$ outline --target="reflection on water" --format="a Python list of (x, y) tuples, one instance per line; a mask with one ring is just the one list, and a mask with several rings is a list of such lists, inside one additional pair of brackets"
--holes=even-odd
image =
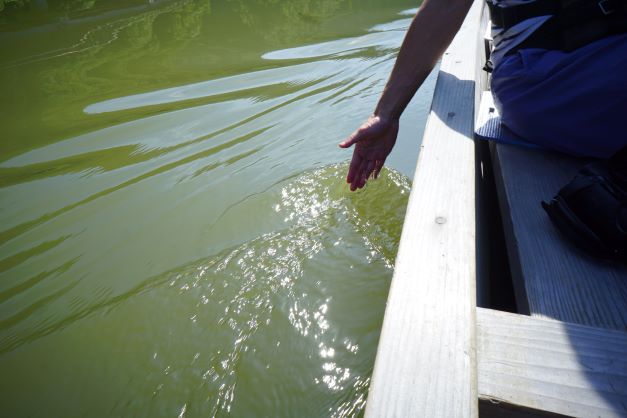
[(14, 416), (354, 416), (363, 411), (409, 186), (433, 82), (431, 77), (405, 116), (397, 150), (390, 156), (390, 168), (363, 192), (349, 194), (343, 181), (349, 155), (335, 145), (370, 113), (387, 77), (414, 5), (405, 1), (286, 0), (282, 1), (24, 1), (24, 7), (5, 1), (0, 17), (0, 63), (3, 139), (0, 143), (0, 367), (3, 410)]

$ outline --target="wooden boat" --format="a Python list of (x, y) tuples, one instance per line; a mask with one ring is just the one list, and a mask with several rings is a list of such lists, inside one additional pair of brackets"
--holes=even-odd
[[(582, 162), (552, 153), (473, 141), (475, 119), (490, 108), (486, 74), (481, 70), (486, 54), (484, 35), (488, 21), (482, 0), (476, 0), (460, 31), (442, 58), (438, 79), (418, 161), (397, 258), (366, 409), (366, 417), (586, 416), (627, 417), (627, 268), (600, 262), (576, 251), (560, 237), (540, 208), (540, 200), (550, 198), (570, 179)], [(491, 308), (495, 297), (489, 292), (498, 276), (512, 277), (517, 313), (503, 312)], [(502, 234), (507, 250), (497, 248), (494, 237)], [(510, 266), (506, 271), (493, 268), (501, 261)], [(490, 201), (498, 201), (497, 214), (490, 210)]]

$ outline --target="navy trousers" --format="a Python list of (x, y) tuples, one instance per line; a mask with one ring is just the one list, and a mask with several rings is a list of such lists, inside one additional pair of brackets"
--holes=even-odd
[(491, 89), (503, 123), (513, 132), (533, 144), (573, 155), (603, 158), (609, 157), (627, 144), (627, 33), (598, 41), (571, 52), (536, 49), (524, 49), (506, 57), (497, 65), (492, 74)]

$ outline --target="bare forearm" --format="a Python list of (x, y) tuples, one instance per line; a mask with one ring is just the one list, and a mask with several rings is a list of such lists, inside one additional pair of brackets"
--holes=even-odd
[(399, 124), (399, 117), (417, 90), (434, 66), (459, 29), (471, 5), (474, 0), (425, 0), (422, 6), (411, 24), (398, 55), (395, 65), (374, 114), (351, 135), (338, 145), (343, 148), (355, 146), (346, 181), (351, 184), (351, 191), (364, 187), (371, 175), (377, 176), (381, 170), (396, 141)]
[(473, 1), (469, 0), (425, 0), (410, 26), (398, 55), (394, 68), (375, 111), (375, 115), (387, 118), (398, 119), (415, 93), (432, 69), (459, 29)]

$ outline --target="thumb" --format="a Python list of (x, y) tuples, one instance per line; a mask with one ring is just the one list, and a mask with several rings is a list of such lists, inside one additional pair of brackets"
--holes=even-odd
[(362, 139), (362, 132), (359, 130), (357, 130), (346, 139), (338, 144), (340, 148), (348, 148), (358, 142)]

